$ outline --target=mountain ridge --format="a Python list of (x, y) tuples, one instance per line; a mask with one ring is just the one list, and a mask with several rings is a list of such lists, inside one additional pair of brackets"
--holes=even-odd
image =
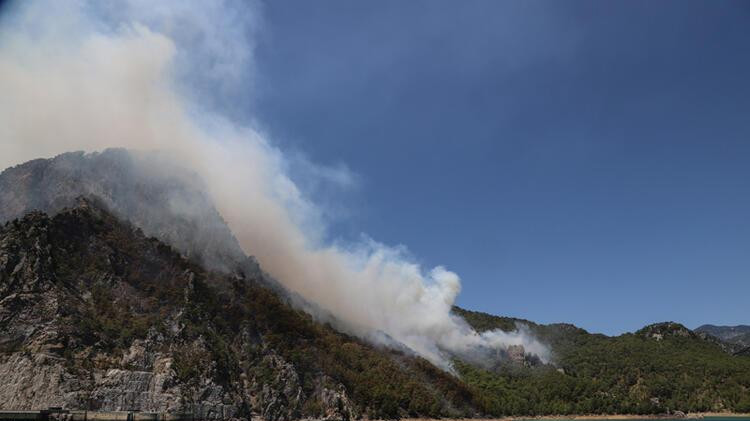
[[(616, 337), (594, 334), (568, 323), (538, 324), (533, 321), (453, 308), (476, 332), (526, 330), (550, 346), (554, 356), (548, 365), (527, 355), (523, 347), (513, 346), (473, 362), (456, 357), (450, 374), (405, 350), (378, 347), (335, 330), (335, 325), (316, 320), (291, 303), (299, 298), (285, 293), (241, 248), (193, 174), (172, 166), (165, 157), (116, 149), (93, 154), (71, 153), (18, 165), (0, 173), (0, 251), (0, 373), (11, 380), (0, 387), (0, 408), (42, 406), (194, 412), (205, 418), (260, 418), (274, 420), (306, 417), (327, 419), (394, 418), (411, 416), (450, 417), (601, 413), (663, 414), (672, 411), (750, 411), (750, 360), (742, 350), (730, 353), (724, 341), (672, 322), (655, 323)], [(149, 170), (158, 161), (161, 171)]]
[(724, 343), (729, 352), (741, 354), (750, 354), (748, 351), (750, 348), (750, 325), (721, 326), (717, 325), (706, 324), (694, 329), (700, 334), (709, 335)]

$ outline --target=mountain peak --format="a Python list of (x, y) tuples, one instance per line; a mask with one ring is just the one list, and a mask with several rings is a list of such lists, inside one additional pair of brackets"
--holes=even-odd
[(655, 323), (644, 327), (636, 332), (636, 334), (659, 340), (661, 340), (667, 337), (696, 337), (697, 335), (691, 330), (679, 323), (673, 322), (667, 322)]
[(257, 265), (252, 265), (227, 225), (205, 192), (203, 184), (198, 176), (177, 163), (166, 154), (157, 152), (139, 152), (122, 149), (108, 149), (99, 153), (74, 152), (62, 154), (50, 159), (37, 159), (7, 169), (0, 174), (0, 223), (22, 216), (33, 209), (53, 214), (67, 207), (76, 206), (79, 197), (95, 200), (119, 218), (130, 222), (144, 231), (146, 235), (153, 236), (171, 244), (184, 255), (212, 269), (230, 272), (241, 266), (250, 271), (258, 271)]

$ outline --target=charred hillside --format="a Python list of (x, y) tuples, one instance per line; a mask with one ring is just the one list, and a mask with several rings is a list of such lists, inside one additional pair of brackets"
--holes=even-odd
[(117, 219), (96, 203), (82, 199), (77, 205), (52, 216), (35, 211), (0, 228), (0, 330), (2, 334), (0, 368), (5, 383), (0, 388), (0, 407), (18, 409), (53, 406), (104, 410), (137, 409), (146, 411), (193, 412), (207, 418), (261, 417), (274, 420), (307, 417), (346, 419), (359, 417), (438, 416), (462, 416), (474, 414), (473, 395), (460, 381), (423, 360), (395, 352), (377, 349), (314, 322), (306, 315), (292, 309), (273, 292), (251, 278), (207, 272), (160, 241)]

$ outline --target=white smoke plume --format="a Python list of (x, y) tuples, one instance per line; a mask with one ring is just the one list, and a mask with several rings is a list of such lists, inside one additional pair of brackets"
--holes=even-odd
[[(223, 95), (252, 95), (253, 37), (262, 22), (259, 4), (243, 2), (207, 1), (187, 2), (92, 2), (82, 1), (60, 2), (50, 0), (16, 2), (0, 11), (0, 168), (73, 150), (95, 151), (110, 147), (168, 151), (203, 177), (212, 198), (245, 250), (256, 257), (264, 269), (287, 288), (336, 317), (347, 331), (369, 340), (402, 344), (444, 368), (450, 368), (447, 353), (469, 354), (480, 349), (497, 349), (516, 344), (546, 360), (547, 349), (525, 332), (506, 333), (499, 331), (477, 334), (464, 321), (450, 313), (460, 288), (459, 276), (441, 267), (426, 271), (408, 259), (400, 247), (391, 247), (369, 240), (347, 247), (322, 243), (324, 209), (314, 203), (289, 177), (292, 161), (256, 128), (233, 123), (216, 105)], [(353, 180), (346, 168), (320, 168), (309, 172), (345, 185)]]

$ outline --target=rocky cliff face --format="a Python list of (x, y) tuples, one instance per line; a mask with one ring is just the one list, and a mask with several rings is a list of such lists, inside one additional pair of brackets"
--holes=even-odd
[[(459, 381), (416, 358), (376, 349), (313, 322), (309, 317), (292, 309), (275, 293), (247, 275), (209, 272), (163, 243), (113, 216), (102, 203), (80, 199), (75, 206), (52, 216), (36, 211), (0, 227), (0, 377), (0, 409), (36, 409), (54, 405), (73, 409), (190, 412), (207, 419), (258, 418), (273, 420), (306, 417), (348, 419), (362, 416), (445, 415), (471, 414), (470, 397)], [(385, 375), (378, 380), (372, 386), (367, 379)]]
[[(166, 246), (120, 224), (104, 211), (83, 201), (80, 206), (51, 218), (41, 213), (34, 213), (4, 226), (0, 235), (0, 323), (4, 346), (0, 370), (6, 381), (0, 389), (0, 407), (26, 409), (54, 406), (108, 410), (138, 409), (153, 411), (194, 411), (207, 417), (237, 417), (253, 408), (270, 419), (283, 417), (289, 408), (264, 408), (256, 404), (276, 398), (251, 381), (240, 384), (227, 382), (220, 376), (216, 362), (191, 367), (199, 377), (190, 383), (179, 378), (179, 357), (210, 354), (211, 346), (206, 337), (188, 332), (190, 311), (196, 311), (195, 293), (196, 283), (207, 281), (205, 273), (183, 261)], [(287, 373), (282, 393), (294, 388), (294, 376)], [(281, 373), (290, 370), (277, 361)], [(279, 359), (270, 353), (262, 358)], [(243, 348), (242, 338), (238, 338), (238, 347)]]

